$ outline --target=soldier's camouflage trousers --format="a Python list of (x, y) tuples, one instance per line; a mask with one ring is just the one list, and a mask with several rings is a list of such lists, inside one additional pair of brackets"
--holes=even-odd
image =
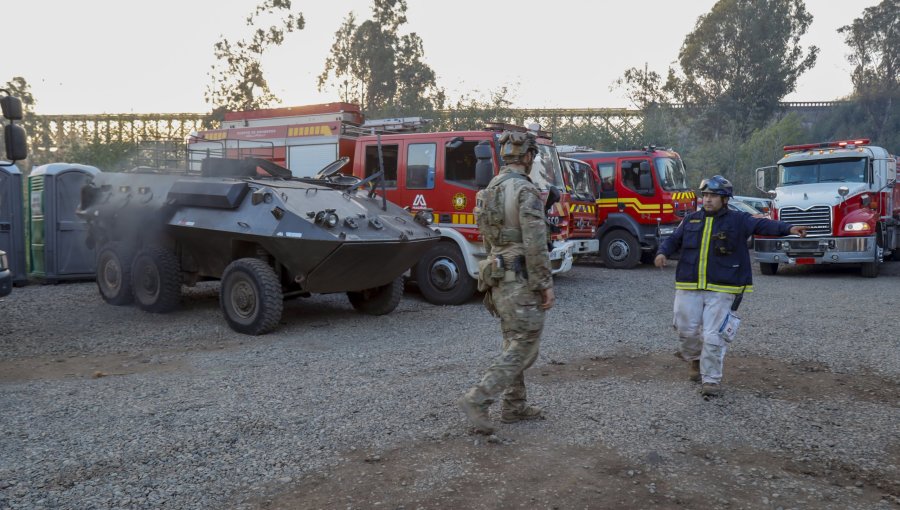
[(481, 381), (467, 392), (466, 397), (469, 401), (485, 408), (492, 403), (499, 393), (503, 390), (503, 408), (513, 411), (522, 410), (526, 404), (526, 391), (524, 381), (524, 371), (532, 365), (537, 358), (539, 350), (540, 336), (543, 328), (545, 312), (541, 307), (542, 299), (540, 293), (529, 289), (526, 282), (521, 278), (516, 281), (504, 282), (490, 290), (500, 319), (503, 337), (502, 352), (486, 372)]

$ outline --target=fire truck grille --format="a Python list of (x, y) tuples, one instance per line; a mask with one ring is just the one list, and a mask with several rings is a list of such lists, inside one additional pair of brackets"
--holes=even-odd
[(809, 226), (808, 235), (816, 235), (820, 236), (831, 235), (832, 229), (831, 208), (823, 205), (818, 205), (805, 210), (795, 207), (787, 207), (780, 210), (779, 220), (796, 225)]

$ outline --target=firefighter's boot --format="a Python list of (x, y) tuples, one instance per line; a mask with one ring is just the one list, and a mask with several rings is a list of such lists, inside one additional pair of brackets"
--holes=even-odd
[(722, 394), (722, 390), (720, 384), (714, 383), (703, 383), (701, 389), (701, 395), (706, 398), (717, 397)]
[(459, 399), (457, 403), (460, 409), (465, 415), (474, 433), (489, 435), (494, 432), (494, 428), (489, 420), (487, 412), (487, 406), (477, 404), (469, 399), (466, 395)]
[(695, 382), (701, 382), (700, 360), (692, 360), (688, 362), (690, 363), (689, 370), (689, 377), (690, 381)]
[(504, 423), (513, 423), (521, 421), (544, 419), (544, 416), (540, 407), (526, 405), (520, 409), (515, 409), (505, 408), (501, 410), (501, 417), (500, 421)]

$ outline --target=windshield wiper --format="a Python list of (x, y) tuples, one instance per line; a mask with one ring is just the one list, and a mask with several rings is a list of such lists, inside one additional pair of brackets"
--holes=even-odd
[(786, 181), (781, 183), (781, 185), (786, 185), (803, 184), (807, 182), (803, 180), (794, 180), (792, 181)]
[(847, 182), (845, 178), (833, 178), (829, 179), (822, 179), (818, 181), (820, 182)]

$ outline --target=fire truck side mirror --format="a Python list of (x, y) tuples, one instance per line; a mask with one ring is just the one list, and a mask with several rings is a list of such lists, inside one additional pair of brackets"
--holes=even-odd
[(771, 169), (777, 168), (773, 166), (769, 166), (767, 167), (761, 167), (756, 169), (756, 188), (765, 193), (770, 193), (766, 188), (766, 172)]
[(11, 161), (17, 161), (27, 159), (27, 143), (25, 130), (20, 125), (11, 124), (4, 127), (4, 138), (5, 142), (6, 158)]
[(549, 188), (545, 206), (545, 210), (549, 210), (554, 204), (558, 203), (561, 199), (561, 193), (559, 189), (555, 186), (551, 185)]
[(22, 120), (23, 116), (22, 102), (16, 97), (8, 95), (0, 99), (0, 108), (2, 111), (3, 116), (9, 120)]
[(485, 140), (475, 146), (474, 150), (477, 160), (475, 170), (475, 176), (476, 186), (480, 189), (486, 188), (494, 176), (493, 153), (492, 148), (489, 141)]

